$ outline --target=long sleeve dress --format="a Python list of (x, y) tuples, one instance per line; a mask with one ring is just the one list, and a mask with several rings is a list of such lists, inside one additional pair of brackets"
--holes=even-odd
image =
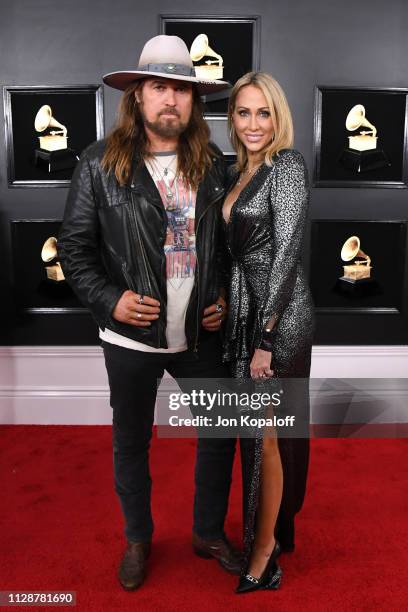
[[(300, 260), (309, 199), (307, 170), (302, 156), (298, 151), (286, 149), (275, 155), (272, 166), (262, 165), (242, 191), (231, 208), (229, 222), (225, 224), (226, 240), (232, 263), (229, 293), (229, 311), (225, 333), (224, 360), (230, 363), (232, 377), (247, 380), (250, 376), (250, 362), (256, 348), (269, 347), (272, 352), (272, 368), (283, 391), (283, 401), (279, 409), (280, 414), (294, 414), (305, 430), (294, 437), (278, 437), (284, 480), (282, 501), (277, 522), (276, 534), (284, 550), (294, 550), (294, 516), (301, 508), (304, 500), (309, 459), (308, 425), (309, 421), (309, 391), (308, 380), (310, 373), (312, 340), (314, 329), (313, 302)], [(244, 519), (244, 540), (247, 559), (254, 537), (263, 437), (241, 438), (241, 454), (243, 473)], [(271, 334), (264, 330), (272, 317), (277, 319)], [(237, 173), (232, 179), (231, 189), (238, 178)]]

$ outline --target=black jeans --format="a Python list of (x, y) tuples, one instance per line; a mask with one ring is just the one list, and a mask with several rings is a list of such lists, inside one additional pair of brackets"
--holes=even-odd
[[(149, 450), (151, 438), (158, 381), (166, 369), (175, 379), (182, 378), (228, 378), (229, 372), (221, 360), (221, 348), (217, 333), (199, 344), (198, 354), (190, 350), (172, 354), (142, 352), (102, 342), (110, 388), (110, 399), (113, 412), (113, 446), (115, 489), (119, 497), (125, 520), (125, 535), (129, 541), (145, 542), (150, 540), (153, 532), (153, 522), (151, 512), (151, 480), (149, 468)], [(198, 438), (195, 474), (195, 490), (193, 532), (205, 539), (217, 539), (224, 536), (224, 521), (227, 511), (232, 469), (236, 442), (234, 438), (217, 439), (213, 438)], [(174, 489), (177, 493), (177, 477), (175, 472)]]

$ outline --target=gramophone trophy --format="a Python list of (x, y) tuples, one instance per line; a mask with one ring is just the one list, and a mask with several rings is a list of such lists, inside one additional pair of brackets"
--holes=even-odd
[(60, 263), (58, 259), (57, 246), (57, 239), (54, 237), (49, 237), (45, 242), (42, 248), (41, 257), (44, 263), (46, 263), (45, 270), (46, 270), (47, 278), (52, 281), (57, 282), (64, 281), (65, 279)]
[(347, 282), (356, 283), (364, 279), (369, 279), (371, 274), (371, 258), (360, 249), (360, 239), (356, 236), (352, 236), (346, 240), (341, 250), (341, 260), (348, 262), (356, 258), (352, 264), (343, 265), (344, 275), (339, 279)]
[[(52, 111), (50, 105), (43, 105), (36, 114), (34, 125), (36, 132), (40, 133), (47, 131), (47, 133), (39, 137), (40, 148), (35, 150), (35, 165), (46, 170), (50, 173), (55, 171), (74, 168), (79, 158), (73, 149), (68, 148), (67, 128), (56, 120), (52, 115)], [(57, 130), (49, 128), (61, 128)]]
[(359, 133), (348, 136), (349, 146), (345, 148), (340, 158), (341, 163), (348, 169), (358, 173), (385, 167), (391, 166), (383, 150), (377, 147), (377, 130), (374, 125), (369, 122), (365, 115), (365, 107), (361, 104), (356, 104), (348, 113), (345, 124), (348, 131), (353, 132), (363, 126), (369, 128), (368, 130), (361, 130)]
[(354, 235), (350, 237), (345, 241), (341, 250), (341, 259), (345, 262), (350, 262), (343, 266), (343, 276), (339, 277), (334, 288), (335, 292), (349, 297), (358, 298), (363, 298), (381, 293), (379, 285), (371, 276), (372, 267), (370, 257), (360, 249), (360, 241), (359, 237)]
[(196, 77), (200, 79), (207, 80), (223, 79), (223, 57), (217, 53), (209, 46), (209, 42), (206, 34), (199, 34), (194, 40), (191, 46), (190, 55), (193, 62), (197, 62), (206, 57), (210, 57), (217, 58), (214, 60), (207, 59), (203, 64), (196, 65), (195, 68)]

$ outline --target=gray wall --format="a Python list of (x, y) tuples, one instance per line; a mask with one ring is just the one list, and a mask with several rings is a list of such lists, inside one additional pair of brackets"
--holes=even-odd
[[(395, 87), (408, 87), (408, 5), (405, 0), (367, 0), (338, 2), (334, 0), (288, 0), (284, 2), (253, 0), (252, 4), (245, 0), (225, 1), (221, 6), (220, 1), (209, 0), (202, 6), (206, 14), (240, 15), (256, 14), (261, 16), (261, 68), (272, 73), (286, 91), (293, 112), (296, 134), (296, 147), (302, 151), (312, 173), (314, 84)], [(2, 85), (85, 84), (100, 83), (102, 73), (135, 66), (144, 41), (158, 33), (158, 14), (163, 13), (199, 13), (199, 6), (186, 0), (136, 2), (132, 0), (35, 0), (0, 1), (0, 72)], [(4, 132), (2, 128), (0, 152), (0, 211), (2, 318), (10, 316), (10, 287), (9, 218), (53, 218), (62, 216), (67, 189), (7, 189)], [(312, 190), (311, 218), (407, 219), (407, 191), (403, 189), (321, 189)], [(397, 316), (326, 316), (319, 316), (318, 342), (380, 343), (389, 344), (407, 343), (407, 320)], [(120, 93), (106, 87), (105, 92), (105, 128), (112, 126)], [(24, 342), (24, 337), (18, 334), (18, 342)]]

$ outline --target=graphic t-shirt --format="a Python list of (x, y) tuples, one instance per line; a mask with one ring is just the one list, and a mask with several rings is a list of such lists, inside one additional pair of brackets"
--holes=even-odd
[(154, 157), (146, 160), (146, 165), (159, 191), (168, 219), (167, 233), (164, 248), (166, 259), (167, 297), (167, 318), (166, 335), (168, 348), (155, 348), (128, 338), (106, 328), (99, 333), (101, 340), (136, 350), (151, 352), (179, 352), (187, 349), (187, 342), (184, 329), (186, 311), (193, 287), (196, 263), (195, 227), (195, 215), (196, 193), (190, 186), (186, 184), (181, 176), (176, 176), (177, 166), (177, 157), (175, 152), (156, 153)]

